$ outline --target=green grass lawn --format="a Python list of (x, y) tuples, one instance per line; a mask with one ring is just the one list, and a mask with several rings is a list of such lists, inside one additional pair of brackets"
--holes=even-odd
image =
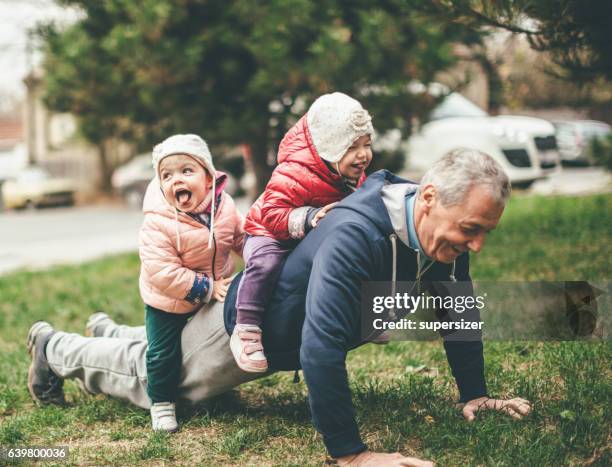
[[(64, 266), (41, 272), (19, 272), (0, 278), (0, 445), (70, 446), (70, 465), (176, 464), (181, 465), (321, 465), (326, 458), (322, 442), (310, 423), (304, 383), (292, 384), (292, 374), (279, 374), (245, 385), (224, 396), (196, 408), (179, 410), (182, 431), (174, 435), (152, 434), (147, 412), (114, 400), (82, 394), (74, 382), (66, 382), (67, 397), (73, 405), (66, 409), (34, 406), (26, 389), (26, 378), (29, 361), (24, 344), (28, 328), (35, 319), (46, 319), (62, 330), (82, 332), (86, 317), (101, 308), (123, 323), (142, 324), (143, 313), (138, 291), (138, 255), (132, 254), (104, 259), (79, 266)], [(440, 342), (394, 342), (384, 347), (367, 345), (350, 354), (348, 366), (362, 436), (373, 450), (396, 451), (433, 460), (440, 465), (611, 465), (611, 347), (609, 343), (486, 342), (485, 347), (486, 371), (490, 394), (507, 397), (519, 395), (533, 401), (534, 411), (527, 419), (517, 422), (499, 413), (484, 413), (472, 425), (465, 422), (453, 405), (457, 395)], [(577, 198), (513, 198), (500, 224), (481, 253), (471, 262), (474, 280), (610, 280), (612, 194)], [(427, 369), (416, 373), (409, 370), (422, 365)]]

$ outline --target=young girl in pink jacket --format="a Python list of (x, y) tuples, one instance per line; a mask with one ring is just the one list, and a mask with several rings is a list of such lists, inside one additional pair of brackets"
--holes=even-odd
[(148, 380), (147, 391), (152, 403), (151, 412), (153, 430), (177, 431), (178, 427), (175, 414), (175, 403), (181, 368), (181, 332), (187, 321), (202, 305), (212, 300), (224, 301), (234, 267), (230, 254), (232, 250), (241, 254), (244, 239), (243, 220), (230, 196), (222, 190), (228, 180), (225, 174), (215, 171), (210, 152), (204, 140), (196, 135), (178, 135), (168, 138), (154, 148), (152, 156), (156, 177), (149, 185), (143, 207), (145, 215), (139, 238), (139, 252), (141, 260), (140, 290), (145, 306), (145, 321), (148, 343), (146, 359)]

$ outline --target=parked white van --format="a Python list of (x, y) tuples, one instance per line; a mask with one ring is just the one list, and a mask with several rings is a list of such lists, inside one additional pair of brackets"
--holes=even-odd
[(452, 92), (432, 111), (427, 122), (413, 129), (413, 133), (404, 146), (407, 156), (405, 173), (413, 178), (421, 176), (434, 162), (448, 152), (458, 148), (468, 148), (480, 150), (494, 157), (505, 169), (515, 187), (525, 187), (552, 171), (560, 170), (560, 161), (556, 142), (554, 126), (548, 121), (537, 118), (518, 116), (491, 116), (460, 94)]

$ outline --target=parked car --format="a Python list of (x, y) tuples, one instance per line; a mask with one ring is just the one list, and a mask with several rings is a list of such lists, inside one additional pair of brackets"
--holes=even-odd
[(438, 159), (448, 152), (458, 148), (470, 148), (482, 151), (492, 156), (504, 167), (513, 185), (525, 187), (560, 167), (560, 160), (557, 148), (554, 126), (546, 120), (520, 116), (491, 116), (460, 94), (452, 92), (431, 112), (429, 120), (414, 131), (407, 143), (408, 162), (406, 167), (408, 172), (414, 176), (420, 176)]
[(115, 170), (112, 176), (111, 183), (115, 191), (124, 198), (129, 207), (136, 209), (141, 209), (147, 186), (155, 174), (152, 164), (150, 154), (148, 153), (136, 156), (128, 162)]
[(593, 162), (590, 154), (591, 144), (594, 139), (606, 138), (612, 130), (610, 126), (603, 122), (591, 120), (561, 120), (552, 122), (555, 126), (561, 161), (569, 165), (574, 164), (587, 165)]
[(31, 166), (19, 172), (16, 178), (6, 181), (2, 186), (2, 193), (4, 208), (9, 209), (18, 209), (39, 207), (57, 205), (70, 205), (74, 204), (74, 196), (77, 190), (77, 184), (73, 179), (65, 178), (54, 178), (45, 170), (40, 167)]
[[(152, 165), (150, 153), (146, 153), (134, 157), (134, 158), (114, 171), (111, 181), (114, 190), (123, 197), (128, 206), (134, 209), (141, 209), (146, 191), (149, 184), (155, 175), (154, 169)], [(235, 178), (228, 172), (228, 182), (225, 191), (232, 195), (236, 192), (238, 185)], [(223, 167), (229, 165), (229, 161), (234, 159), (227, 157), (215, 157), (215, 165), (218, 170), (224, 170)]]

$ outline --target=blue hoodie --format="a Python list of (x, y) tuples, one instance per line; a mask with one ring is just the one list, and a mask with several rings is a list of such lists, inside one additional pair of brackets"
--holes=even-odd
[[(309, 392), (309, 401), (314, 425), (321, 434), (331, 456), (336, 458), (361, 452), (367, 448), (360, 437), (350, 393), (345, 362), (348, 350), (361, 345), (361, 286), (364, 281), (415, 281), (417, 276), (417, 253), (406, 245), (408, 236), (403, 212), (403, 229), (397, 215), (404, 206), (405, 194), (415, 190), (415, 185), (384, 170), (371, 174), (361, 188), (338, 204), (305, 238), (288, 257), (280, 274), (280, 278), (264, 318), (263, 328), (264, 346), (271, 370), (302, 369)], [(445, 339), (444, 347), (463, 402), (486, 395), (482, 340), (465, 341)], [(454, 277), (471, 288), (468, 253), (464, 253), (452, 264), (434, 263), (422, 277), (422, 281), (451, 281)], [(226, 301), (226, 327), (230, 335), (235, 321), (235, 309), (232, 304), (238, 281), (234, 281)], [(397, 200), (390, 202), (384, 191), (392, 187)], [(430, 284), (427, 288), (432, 295), (444, 295)], [(395, 203), (402, 208), (388, 210)]]

